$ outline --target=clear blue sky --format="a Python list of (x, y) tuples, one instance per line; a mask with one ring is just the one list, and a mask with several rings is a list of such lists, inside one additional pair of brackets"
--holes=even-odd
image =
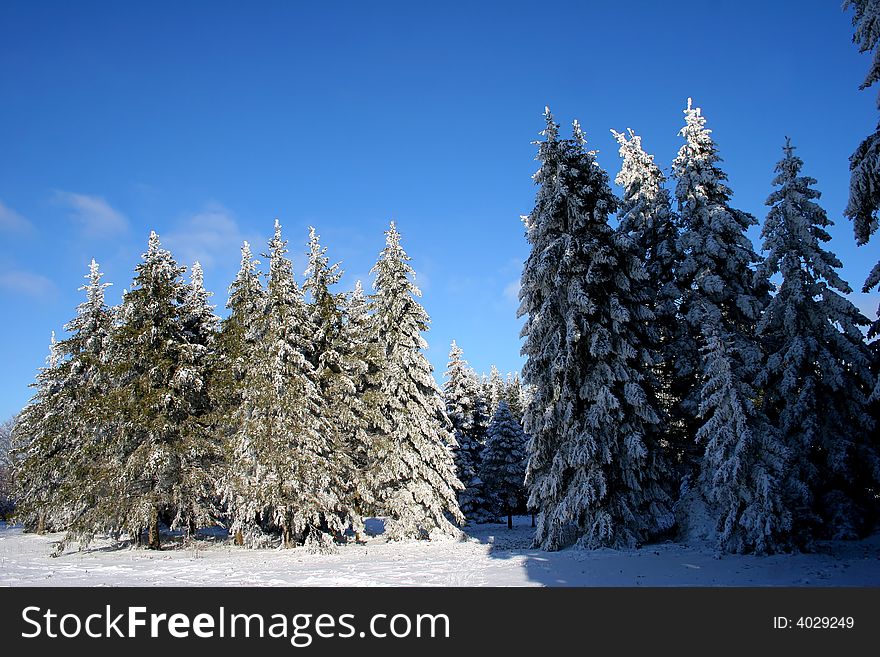
[[(0, 5), (0, 343), (1, 347), (0, 419), (13, 415), (32, 394), (27, 387), (44, 360), (50, 335), (73, 317), (89, 259), (96, 258), (112, 283), (107, 300), (116, 304), (153, 228), (183, 264), (200, 259), (221, 315), (244, 238), (262, 251), (276, 217), (280, 217), (301, 275), (308, 225), (315, 225), (334, 259), (343, 261), (346, 287), (366, 275), (381, 248), (388, 220), (396, 219), (424, 292), (423, 303), (433, 319), (428, 354), (440, 379), (453, 337), (477, 371), (520, 369), (515, 293), (527, 247), (519, 217), (533, 207), (534, 145), (546, 103), (565, 126), (578, 117), (603, 167), (615, 175), (619, 160), (609, 129), (634, 128), (665, 170), (676, 154), (687, 96), (702, 108), (719, 146), (738, 206), (763, 218), (772, 175), (785, 135), (791, 136), (835, 223), (832, 246), (845, 262), (844, 276), (857, 290), (878, 255), (878, 242), (856, 249), (850, 224), (842, 215), (848, 182), (848, 156), (877, 123), (876, 90), (858, 91), (869, 62), (851, 43), (850, 19), (837, 0), (708, 2), (257, 2), (52, 2), (5, 0)], [(854, 300), (873, 317), (878, 297), (854, 294)]]

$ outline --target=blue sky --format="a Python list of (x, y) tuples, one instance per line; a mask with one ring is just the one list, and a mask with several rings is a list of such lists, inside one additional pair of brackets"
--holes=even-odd
[[(89, 260), (94, 256), (107, 274), (109, 302), (117, 303), (153, 228), (184, 265), (200, 258), (221, 316), (244, 238), (261, 252), (279, 216), (301, 275), (308, 227), (314, 224), (334, 260), (342, 260), (346, 288), (367, 274), (383, 244), (383, 231), (394, 218), (413, 261), (432, 321), (428, 354), (440, 379), (453, 337), (477, 371), (520, 368), (516, 289), (527, 247), (519, 217), (533, 207), (534, 145), (548, 103), (563, 126), (578, 118), (612, 179), (620, 163), (610, 129), (634, 128), (665, 170), (676, 154), (687, 96), (703, 109), (721, 152), (737, 206), (763, 218), (772, 175), (785, 135), (791, 136), (834, 222), (832, 248), (844, 261), (844, 276), (857, 290), (878, 256), (877, 243), (856, 249), (850, 224), (842, 215), (848, 184), (848, 156), (877, 123), (876, 90), (857, 91), (869, 64), (851, 42), (850, 18), (835, 0), (693, 2), (211, 2), (163, 3), (3, 1), (0, 5), (0, 286), (2, 365), (0, 419), (13, 415), (30, 397), (28, 386), (45, 357), (49, 336), (73, 317)], [(877, 295), (852, 295), (864, 312), (875, 314)]]

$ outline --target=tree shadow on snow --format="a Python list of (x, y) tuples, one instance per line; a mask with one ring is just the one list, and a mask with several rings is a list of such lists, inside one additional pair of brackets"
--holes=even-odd
[(549, 552), (531, 547), (534, 534), (530, 516), (513, 516), (513, 529), (508, 529), (506, 522), (470, 524), (462, 528), (469, 538), (478, 540), (482, 544), (489, 546), (488, 554), (490, 558), (499, 560), (522, 559), (522, 566), (528, 581), (551, 587), (579, 586), (583, 584), (570, 576), (571, 560), (568, 550)]

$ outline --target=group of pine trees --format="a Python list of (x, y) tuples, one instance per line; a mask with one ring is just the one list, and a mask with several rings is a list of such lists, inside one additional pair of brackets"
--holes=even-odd
[(860, 329), (871, 324), (845, 296), (852, 291), (838, 273), (841, 263), (826, 247), (831, 221), (817, 202), (816, 180), (801, 174), (803, 163), (786, 139), (762, 231), (764, 258), (756, 253), (746, 233), (757, 219), (731, 205), (732, 194), (703, 114), (688, 101), (681, 135), (685, 141), (672, 165), (674, 193), (635, 133), (614, 133), (620, 145), (622, 198), (615, 197), (576, 120), (571, 138), (563, 139), (549, 109), (539, 145), (536, 206), (524, 221), (531, 250), (522, 275), (520, 316), (526, 316), (523, 378), (533, 394), (524, 414), (525, 429), (532, 437), (527, 477), (531, 506), (539, 511), (535, 544), (551, 550), (575, 539), (584, 546), (632, 546), (667, 533), (677, 524), (680, 532), (713, 537), (722, 551), (764, 553), (804, 546), (816, 539), (864, 535), (877, 519), (880, 472), (872, 396), (878, 365)]
[(267, 250), (268, 272), (261, 273), (247, 243), (243, 244), (240, 270), (230, 288), (227, 317), (221, 322), (214, 313), (198, 262), (184, 281), (184, 271), (152, 232), (131, 286), (118, 307), (107, 307), (98, 264), (92, 262), (84, 289), (86, 297), (59, 343), (53, 339), (47, 366), (39, 372), (35, 395), (15, 423), (12, 454), (17, 518), (29, 529), (67, 531), (62, 547), (72, 541), (86, 542), (98, 532), (160, 547), (160, 524), (186, 532), (224, 521), (239, 544), (260, 545), (273, 532), (287, 545), (304, 544), (323, 549), (348, 534), (359, 535), (364, 516), (386, 517), (386, 534), (393, 539), (455, 533), (461, 516), (453, 450), (457, 445), (429, 364), (422, 352), (429, 318), (416, 299), (420, 295), (394, 223), (386, 233), (386, 245), (375, 266), (374, 294), (366, 296), (359, 284), (352, 293), (334, 291), (341, 275), (311, 229), (305, 280), (297, 284), (278, 221)]

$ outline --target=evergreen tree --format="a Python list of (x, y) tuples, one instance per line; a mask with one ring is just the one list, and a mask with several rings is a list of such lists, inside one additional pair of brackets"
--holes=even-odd
[[(852, 220), (857, 245), (865, 245), (880, 225), (877, 214), (880, 207), (880, 122), (875, 131), (863, 140), (849, 159), (851, 175), (848, 204), (843, 214)], [(867, 89), (880, 79), (880, 51), (876, 48), (880, 40), (880, 5), (874, 0), (844, 0), (843, 9), (854, 8), (852, 22), (854, 29), (853, 42), (859, 45), (859, 52), (873, 52), (871, 64), (867, 75), (859, 89)], [(880, 261), (872, 269), (864, 283), (862, 290), (866, 294), (880, 284)], [(868, 332), (869, 339), (880, 337), (880, 309)], [(875, 402), (880, 402), (880, 373), (877, 374), (872, 397)], [(875, 368), (880, 371), (880, 341), (874, 341)], [(880, 96), (878, 96), (878, 107), (880, 107)]]
[(507, 405), (510, 411), (519, 423), (522, 424), (522, 418), (525, 405), (525, 393), (518, 373), (509, 373), (504, 387), (503, 399)]
[(873, 387), (869, 355), (860, 328), (870, 323), (845, 296), (853, 291), (837, 272), (842, 262), (822, 245), (831, 240), (827, 230), (833, 224), (817, 202), (821, 193), (812, 188), (816, 180), (800, 174), (803, 164), (787, 138), (782, 159), (776, 166), (775, 189), (766, 202), (770, 209), (762, 233), (768, 254), (761, 271), (765, 277), (781, 274), (782, 282), (757, 327), (768, 354), (759, 383), (765, 391), (765, 405), (792, 455), (792, 474), (800, 485), (796, 502), (796, 519), (802, 540), (816, 534), (832, 537), (853, 537), (865, 532), (872, 491), (880, 481), (880, 462), (871, 443), (874, 427), (866, 401)]
[(339, 282), (342, 274), (337, 263), (331, 266), (314, 228), (309, 228), (308, 266), (304, 288), (311, 296), (311, 324), (314, 330), (312, 363), (330, 432), (327, 436), (327, 447), (333, 455), (339, 489), (344, 510), (343, 518), (358, 534), (362, 529), (360, 518), (351, 510), (360, 505), (363, 473), (358, 467), (358, 456), (366, 452), (368, 441), (368, 422), (364, 399), (358, 395), (357, 381), (363, 374), (367, 366), (352, 341), (346, 323), (347, 301), (344, 294), (332, 292), (331, 287)]
[(480, 472), (490, 498), (498, 514), (507, 516), (508, 528), (512, 528), (512, 515), (521, 504), (524, 494), (524, 479), (526, 466), (525, 435), (520, 424), (513, 415), (505, 401), (501, 400), (498, 408), (489, 426)]
[(494, 415), (499, 403), (503, 399), (505, 392), (505, 387), (504, 382), (497, 367), (493, 364), (490, 369), (490, 373), (483, 386), (483, 395), (488, 405), (488, 409), (490, 416)]
[(422, 352), (426, 345), (421, 333), (428, 329), (429, 317), (416, 300), (421, 293), (412, 281), (413, 269), (407, 264), (410, 259), (400, 244), (400, 236), (393, 222), (386, 234), (386, 246), (372, 272), (376, 274), (372, 299), (373, 317), (382, 357), (379, 374), (373, 379), (378, 383), (377, 434), (372, 446), (370, 481), (380, 512), (388, 518), (387, 534), (391, 539), (427, 537), (458, 534), (448, 518), (460, 523), (464, 520), (455, 495), (463, 486), (456, 477), (451, 449), (455, 442), (430, 365)]
[(700, 419), (704, 420), (695, 437), (704, 448), (700, 471), (699, 484), (703, 498), (709, 503), (711, 516), (716, 519), (718, 548), (726, 552), (742, 552), (771, 553), (787, 547), (792, 518), (786, 503), (786, 470), (788, 453), (774, 428), (770, 426), (760, 408), (755, 405), (756, 392), (747, 382), (751, 367), (750, 354), (744, 356), (715, 329), (709, 328), (706, 332), (703, 370), (705, 382), (701, 389)]
[(186, 285), (181, 277), (185, 271), (161, 245), (155, 232), (151, 232), (148, 248), (137, 268), (132, 287), (124, 296), (109, 348), (109, 374), (115, 381), (109, 396), (115, 431), (110, 444), (112, 466), (104, 503), (95, 505), (84, 515), (78, 531), (86, 533), (112, 526), (139, 538), (143, 528), (148, 528), (149, 547), (160, 548), (159, 520), (166, 520), (171, 528), (191, 528), (214, 524), (217, 512), (213, 498), (214, 486), (213, 469), (221, 451), (213, 436), (208, 391), (209, 370), (206, 365), (209, 324), (198, 326), (206, 332), (198, 336), (196, 317), (210, 315), (205, 290)]
[(527, 358), (522, 375), (534, 394), (525, 414), (525, 430), (532, 436), (526, 480), (530, 495), (529, 506), (539, 510), (535, 544), (548, 550), (561, 548), (570, 527), (583, 546), (632, 546), (671, 525), (667, 496), (662, 489), (656, 440), (658, 417), (648, 384), (653, 356), (644, 341), (646, 325), (651, 316), (645, 291), (646, 272), (630, 241), (610, 228), (607, 216), (617, 207), (605, 172), (599, 167), (592, 152), (586, 150), (584, 137), (576, 121), (572, 140), (559, 140), (558, 127), (547, 109), (543, 142), (539, 141), (536, 206), (525, 222), (531, 251), (523, 270), (519, 314), (527, 317), (522, 333), (526, 339), (522, 351)]
[(681, 293), (677, 286), (676, 270), (679, 253), (677, 246), (678, 232), (669, 192), (665, 187), (666, 179), (652, 157), (643, 150), (640, 137), (628, 129), (628, 136), (611, 130), (620, 145), (619, 153), (622, 159), (621, 169), (614, 181), (624, 189), (618, 213), (620, 218), (619, 231), (630, 238), (639, 248), (647, 272), (653, 318), (650, 323), (657, 346), (658, 356), (654, 371), (659, 387), (657, 394), (659, 404), (666, 420), (666, 437), (680, 462), (693, 439), (685, 434), (683, 418), (671, 415), (678, 410), (673, 388), (675, 357), (672, 348), (678, 326), (677, 305)]
[(457, 445), (454, 449), (455, 464), (458, 478), (465, 487), (458, 492), (459, 507), (467, 520), (483, 523), (489, 519), (482, 481), (479, 475), (480, 455), (487, 428), (485, 409), (476, 375), (462, 357), (464, 353), (453, 340), (449, 356), (449, 360), (443, 389), (447, 415), (451, 423)]
[(16, 520), (28, 530), (42, 533), (48, 530), (57, 530), (63, 528), (63, 520), (59, 514), (58, 492), (65, 484), (64, 473), (66, 460), (75, 447), (68, 439), (67, 428), (69, 421), (63, 401), (63, 389), (62, 356), (53, 330), (45, 368), (41, 368), (32, 387), (36, 388), (36, 392), (19, 416), (12, 435), (13, 496), (16, 500)]
[(373, 488), (370, 473), (377, 465), (371, 460), (380, 454), (373, 442), (381, 439), (381, 433), (378, 428), (385, 426), (382, 410), (382, 384), (383, 356), (375, 323), (370, 314), (369, 302), (363, 292), (361, 281), (357, 280), (354, 291), (346, 298), (345, 341), (355, 362), (360, 364), (354, 372), (355, 397), (359, 400), (364, 433), (350, 442), (351, 456), (357, 475), (355, 479), (356, 491), (355, 509), (363, 517), (381, 514), (378, 491)]
[(269, 277), (264, 309), (254, 329), (255, 339), (245, 370), (242, 386), (243, 401), (237, 412), (232, 452), (236, 467), (226, 485), (224, 497), (232, 520), (231, 531), (243, 536), (249, 544), (255, 544), (261, 527), (281, 532), (284, 547), (304, 542), (318, 549), (330, 548), (326, 532), (342, 534), (351, 522), (339, 477), (342, 471), (338, 455), (332, 452), (331, 429), (328, 424), (313, 364), (315, 330), (301, 292), (294, 280), (286, 242), (282, 237), (280, 224), (276, 219), (273, 237), (269, 244)]
[(113, 319), (112, 312), (105, 304), (104, 290), (110, 285), (101, 282), (102, 274), (97, 263), (92, 259), (86, 279), (88, 283), (79, 289), (86, 293), (86, 299), (78, 306), (76, 316), (64, 327), (69, 337), (56, 343), (53, 335), (48, 366), (38, 376), (36, 396), (20, 415), (15, 427), (17, 504), (17, 516), (25, 526), (38, 531), (76, 528), (92, 507), (107, 503), (105, 497), (108, 462), (105, 445), (110, 436), (105, 398), (110, 386), (104, 361)]
[[(666, 354), (674, 366), (673, 400), (680, 400), (678, 408), (673, 409), (673, 420), (683, 423), (686, 436), (694, 436), (699, 423), (701, 347), (706, 344), (705, 327), (714, 327), (731, 341), (736, 352), (749, 361), (761, 359), (754, 336), (755, 325), (769, 297), (769, 285), (756, 277), (752, 266), (761, 261), (745, 231), (757, 222), (753, 216), (730, 206), (732, 192), (726, 184), (727, 176), (718, 166), (721, 159), (699, 108), (693, 108), (689, 98), (685, 112), (686, 124), (679, 134), (686, 139), (673, 163), (673, 173), (677, 182), (675, 191), (682, 228), (678, 246), (680, 252), (674, 287), (681, 293), (679, 309), (681, 320)], [(685, 455), (685, 472), (700, 458), (695, 452)]]

